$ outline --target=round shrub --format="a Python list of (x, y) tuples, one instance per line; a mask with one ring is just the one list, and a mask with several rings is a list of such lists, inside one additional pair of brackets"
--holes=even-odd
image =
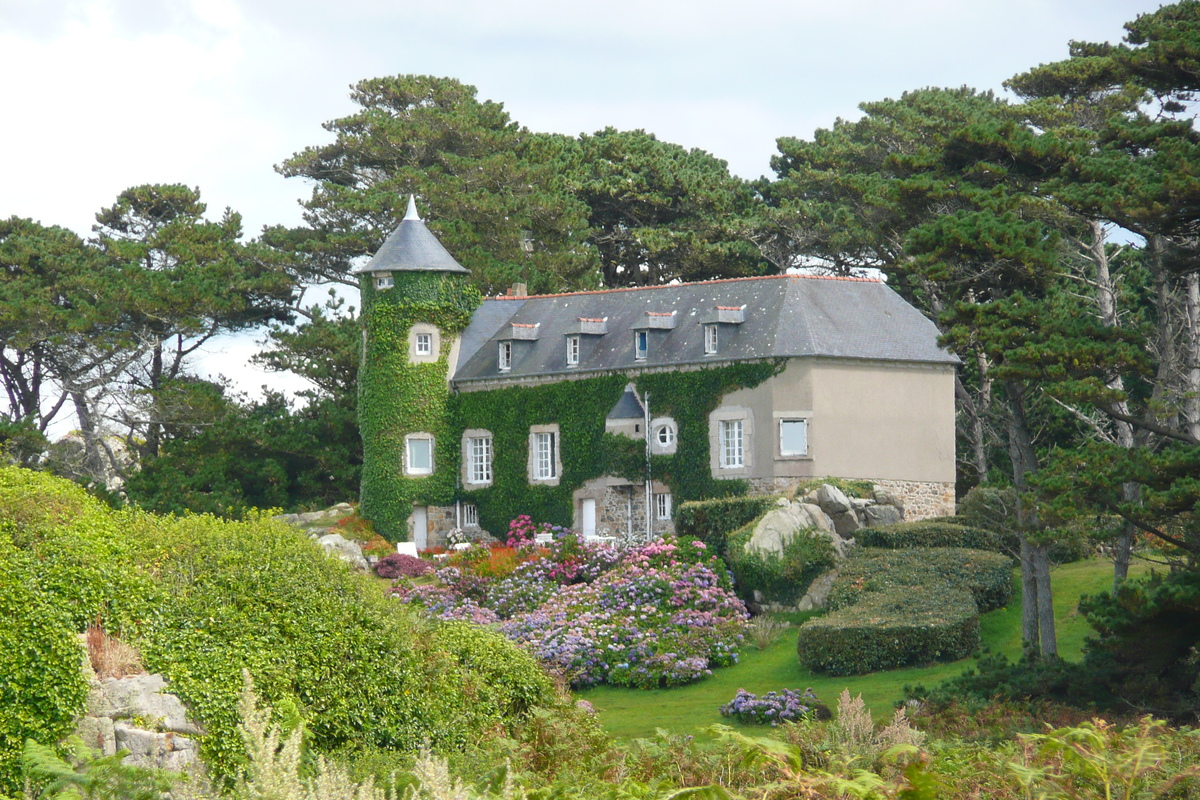
[(406, 578), (416, 578), (424, 575), (433, 569), (431, 565), (422, 559), (407, 554), (393, 553), (382, 558), (375, 566), (375, 571), (379, 576), (387, 579)]
[[(775, 726), (780, 722), (793, 722), (810, 715), (816, 715), (819, 705), (817, 696), (810, 687), (803, 691), (788, 689), (777, 692), (771, 691), (760, 697), (740, 687), (734, 698), (719, 709), (722, 716), (730, 717), (742, 723)], [(829, 709), (824, 709), (827, 716)]]
[(980, 644), (978, 612), (970, 593), (933, 578), (919, 585), (896, 590), (865, 593), (855, 604), (804, 623), (799, 630), (797, 649), (800, 663), (808, 669), (837, 676), (859, 674), (940, 660), (951, 661), (966, 657)]

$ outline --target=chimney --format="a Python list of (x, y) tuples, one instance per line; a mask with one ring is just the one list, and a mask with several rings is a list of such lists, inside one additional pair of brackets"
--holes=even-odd
[(511, 298), (523, 298), (528, 296), (527, 291), (527, 285), (524, 283), (514, 283), (511, 288), (508, 289), (507, 296)]

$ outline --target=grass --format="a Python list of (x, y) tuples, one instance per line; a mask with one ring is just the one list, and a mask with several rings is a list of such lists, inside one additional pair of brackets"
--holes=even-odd
[[(810, 686), (832, 709), (843, 687), (855, 695), (860, 694), (879, 719), (890, 714), (894, 702), (902, 698), (904, 684), (932, 685), (961, 673), (973, 663), (971, 659), (835, 679), (801, 669), (796, 656), (797, 624), (803, 618), (789, 617), (793, 624), (770, 648), (761, 651), (751, 646), (743, 648), (739, 665), (715, 671), (711, 677), (689, 686), (658, 690), (641, 690), (602, 686), (577, 693), (597, 709), (602, 724), (612, 736), (626, 739), (653, 736), (656, 727), (693, 734), (716, 722), (728, 722), (717, 711), (740, 687), (757, 694), (785, 688), (802, 689)], [(1078, 660), (1090, 628), (1077, 609), (1080, 596), (1109, 590), (1113, 571), (1110, 561), (1090, 560), (1061, 566), (1052, 573), (1059, 651), (1064, 659)], [(1015, 599), (1009, 606), (981, 616), (981, 635), (984, 646), (1015, 659), (1021, 655), (1019, 579), (1014, 573)], [(1135, 567), (1133, 575), (1146, 570)]]

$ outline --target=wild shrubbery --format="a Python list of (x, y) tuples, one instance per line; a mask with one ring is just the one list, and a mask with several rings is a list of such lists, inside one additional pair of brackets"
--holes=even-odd
[(425, 743), (440, 749), (457, 749), (508, 728), (535, 709), (555, 707), (553, 687), (534, 660), (494, 632), (422, 620), (382, 597), (372, 583), (324, 554), (299, 530), (258, 517), (232, 524), (207, 516), (165, 518), (138, 511), (110, 511), (68, 482), (13, 468), (0, 470), (0, 693), (0, 793), (18, 790), (14, 761), (27, 736), (51, 742), (67, 733), (86, 696), (79, 671), (83, 652), (75, 637), (94, 623), (139, 647), (147, 670), (162, 672), (208, 733), (201, 747), (207, 764), (216, 777), (230, 778), (243, 755), (236, 710), (244, 666), (252, 672), (263, 695), (276, 705), (294, 706), (310, 721), (311, 742), (315, 750), (387, 748), (412, 751)]

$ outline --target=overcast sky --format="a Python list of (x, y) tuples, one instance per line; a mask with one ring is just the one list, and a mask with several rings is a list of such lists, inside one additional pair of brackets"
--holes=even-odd
[(925, 86), (969, 86), (998, 89), (1005, 78), (1039, 63), (1065, 58), (1069, 39), (1118, 41), (1124, 22), (1160, 6), (1151, 0), (613, 0), (601, 2), (562, 0), (340, 0), (0, 0), (0, 219), (15, 214), (89, 234), (94, 214), (127, 187), (144, 183), (182, 183), (199, 187), (212, 212), (228, 206), (242, 213), (250, 236), (267, 224), (298, 224), (297, 200), (311, 191), (300, 179), (283, 179), (272, 167), (300, 149), (330, 141), (321, 123), (353, 112), (347, 87), (363, 78), (406, 72), (450, 76), (478, 87), (480, 97), (502, 102), (513, 118), (533, 130), (576, 134), (611, 127), (647, 129), (665, 140), (710, 151), (745, 178), (767, 174), (777, 136), (810, 137), (815, 129), (856, 114), (856, 105)]

